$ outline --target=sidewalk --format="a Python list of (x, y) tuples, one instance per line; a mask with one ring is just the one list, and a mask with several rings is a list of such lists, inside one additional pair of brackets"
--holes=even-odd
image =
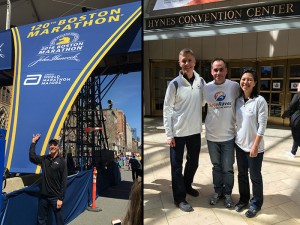
[[(296, 158), (291, 158), (286, 154), (292, 145), (292, 138), (289, 128), (280, 128), (282, 129), (268, 127), (264, 137), (266, 150), (264, 157), (262, 169), (264, 185), (264, 204), (261, 210), (255, 218), (249, 219), (244, 215), (245, 211), (238, 213), (232, 209), (226, 209), (221, 201), (215, 206), (209, 205), (209, 198), (213, 192), (212, 179), (212, 166), (209, 158), (205, 136), (205, 131), (201, 134), (202, 140), (201, 150), (198, 169), (195, 176), (193, 185), (200, 193), (199, 197), (193, 197), (187, 194), (187, 200), (194, 208), (193, 212), (183, 212), (174, 205), (172, 196), (169, 154), (169, 148), (166, 143), (166, 138), (161, 117), (155, 118), (144, 118), (144, 160), (145, 164), (144, 169), (144, 225), (178, 225), (182, 224), (205, 225), (209, 224), (216, 225), (242, 225), (246, 224), (261, 225), (273, 224), (288, 225), (300, 224), (300, 151)], [(235, 182), (232, 196), (234, 201), (237, 202), (239, 197), (237, 179), (237, 167), (235, 162)]]
[(129, 197), (132, 184), (132, 178), (131, 171), (127, 170), (127, 167), (121, 169), (121, 181), (118, 185), (113, 187), (109, 187), (102, 195), (97, 198), (96, 202), (96, 206), (103, 210), (99, 212), (94, 212), (86, 210), (82, 213), (76, 218), (67, 225), (93, 225), (98, 224), (107, 225), (111, 225), (111, 220), (115, 218), (119, 218), (119, 219), (123, 220), (126, 214), (129, 204)]

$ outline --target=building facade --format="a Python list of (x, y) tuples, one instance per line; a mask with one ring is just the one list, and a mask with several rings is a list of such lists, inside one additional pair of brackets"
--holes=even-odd
[(197, 60), (196, 69), (207, 82), (213, 80), (210, 71), (210, 61), (217, 57), (223, 57), (227, 63), (228, 71), (227, 78), (239, 81), (242, 70), (246, 67), (251, 67), (257, 72), (259, 93), (266, 99), (269, 109), (268, 124), (288, 125), (289, 120), (284, 120), (280, 117), (297, 90), (297, 85), (300, 81), (300, 47), (298, 43), (300, 38), (300, 1), (262, 1), (254, 0), (248, 1), (236, 0), (214, 1), (208, 4), (196, 3), (202, 1), (187, 1), (194, 3), (189, 5), (182, 5), (183, 1), (176, 0), (169, 4), (164, 1), (149, 0), (144, 2), (145, 17), (144, 22), (144, 112), (146, 116), (162, 116), (164, 97), (168, 82), (177, 76), (179, 68), (178, 63), (178, 52), (184, 48), (190, 48), (194, 51)]

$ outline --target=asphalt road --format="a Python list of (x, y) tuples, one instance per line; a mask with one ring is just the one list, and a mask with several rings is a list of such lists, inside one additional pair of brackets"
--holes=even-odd
[(82, 213), (75, 219), (68, 224), (70, 225), (93, 225), (97, 224), (106, 225), (111, 225), (112, 219), (117, 218), (121, 219), (121, 220), (125, 217), (127, 209), (129, 205), (129, 196), (131, 187), (133, 182), (132, 183), (131, 171), (128, 171), (126, 166), (126, 168), (121, 168), (121, 182), (117, 186), (109, 187), (102, 195), (97, 198), (96, 202), (96, 206), (103, 210), (99, 212), (94, 212), (86, 210)]

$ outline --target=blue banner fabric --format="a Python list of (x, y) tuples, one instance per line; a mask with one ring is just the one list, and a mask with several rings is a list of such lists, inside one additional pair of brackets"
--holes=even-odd
[(13, 50), (12, 43), (12, 39), (11, 30), (7, 30), (7, 31), (0, 32), (0, 70), (5, 70), (14, 68), (13, 67), (13, 53), (12, 55)]
[[(126, 32), (141, 15), (141, 1), (97, 10), (24, 26), (18, 27), (12, 29), (15, 51), (15, 67), (13, 99), (10, 115), (10, 121), (7, 131), (7, 140), (5, 160), (6, 166), (11, 172), (34, 173), (40, 173), (40, 167), (30, 163), (28, 159), (28, 148), (33, 134), (42, 133), (41, 139), (37, 145), (38, 154), (43, 155), (47, 153), (47, 146), (50, 139), (59, 137), (65, 119), (80, 90), (91, 73), (107, 53), (122, 36), (127, 34)], [(129, 48), (137, 49), (129, 42)], [(136, 35), (132, 39), (136, 39)]]
[[(39, 185), (33, 185), (26, 188), (21, 189), (2, 196), (2, 208), (1, 212), (0, 217), (1, 224), (6, 225), (25, 225), (36, 225), (37, 223), (38, 203), (40, 190)], [(65, 224), (69, 223), (71, 221), (76, 218), (79, 214), (83, 212), (91, 202), (92, 184), (92, 170), (88, 170), (77, 174), (68, 178), (68, 182), (66, 194), (62, 210)], [(54, 225), (56, 224), (55, 220), (52, 215), (52, 220), (51, 224)]]

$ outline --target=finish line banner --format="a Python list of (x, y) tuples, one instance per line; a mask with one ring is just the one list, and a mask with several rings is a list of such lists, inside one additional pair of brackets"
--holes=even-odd
[(15, 68), (13, 98), (10, 116), (10, 121), (6, 136), (7, 141), (5, 159), (6, 166), (11, 172), (32, 173), (40, 173), (40, 168), (29, 162), (29, 148), (33, 134), (41, 133), (41, 137), (37, 145), (37, 153), (43, 155), (48, 152), (48, 141), (52, 138), (58, 138), (68, 113), (78, 94), (91, 73), (111, 48), (141, 14), (141, 1), (87, 12), (56, 19), (28, 25), (12, 29), (15, 51)]

